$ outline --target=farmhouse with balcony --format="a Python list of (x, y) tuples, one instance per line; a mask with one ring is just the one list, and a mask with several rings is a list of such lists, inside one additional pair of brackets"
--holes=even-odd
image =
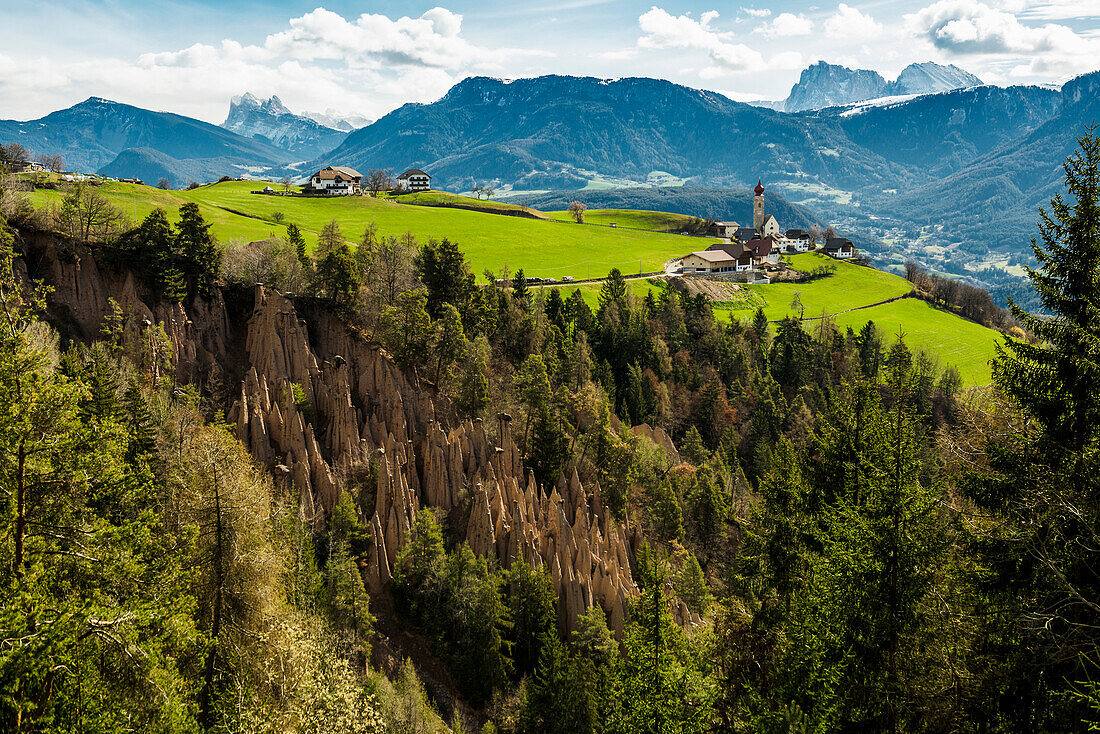
[(855, 248), (850, 239), (837, 237), (838, 238), (829, 238), (826, 243), (824, 249), (825, 254), (838, 259), (848, 259), (854, 257), (855, 253)]
[(330, 196), (345, 196), (361, 194), (361, 187), (362, 175), (353, 169), (342, 166), (329, 166), (319, 171), (311, 176), (307, 188), (310, 192)]
[(789, 229), (785, 232), (786, 244), (788, 251), (797, 252), (805, 252), (809, 251), (811, 244), (811, 237), (808, 231), (800, 229)]
[(413, 168), (406, 170), (398, 176), (397, 183), (398, 190), (402, 191), (411, 192), (426, 191), (430, 190), (430, 180), (431, 176), (422, 170)]

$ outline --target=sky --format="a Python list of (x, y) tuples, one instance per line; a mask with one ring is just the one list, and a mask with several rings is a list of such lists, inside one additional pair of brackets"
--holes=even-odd
[(817, 60), (875, 70), (892, 80), (909, 62), (953, 63), (994, 84), (1057, 83), (1100, 67), (1100, 0), (884, 0), (810, 3), (789, 1), (740, 3), (603, 0), (439, 0), (424, 2), (297, 0), (72, 0), (46, 3), (39, 0), (0, 0), (0, 119), (33, 119), (93, 96), (222, 123), (231, 97), (248, 91), (264, 98), (276, 93), (292, 111), (332, 111), (375, 119), (407, 102), (433, 102), (464, 77), (479, 75), (509, 78), (562, 74), (604, 77), (651, 76), (745, 100), (785, 98), (805, 67)]

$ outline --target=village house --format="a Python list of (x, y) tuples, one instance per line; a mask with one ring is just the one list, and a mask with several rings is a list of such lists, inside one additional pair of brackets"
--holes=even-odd
[(737, 255), (722, 249), (709, 249), (704, 251), (694, 252), (687, 255), (682, 260), (684, 273), (713, 273), (742, 272), (751, 270), (752, 266), (751, 254), (747, 252)]
[(847, 238), (841, 238), (829, 238), (826, 243), (824, 249), (825, 254), (838, 259), (846, 259), (854, 257), (855, 253), (855, 248), (851, 241)]
[(361, 187), (362, 175), (353, 169), (342, 166), (329, 166), (312, 175), (307, 186), (312, 192), (330, 196), (347, 196), (361, 193)]
[(774, 244), (774, 240), (769, 236), (751, 240), (744, 244), (745, 250), (751, 253), (753, 264), (759, 267), (778, 264), (779, 254), (778, 249)]
[(398, 176), (397, 183), (398, 190), (410, 192), (425, 191), (430, 190), (430, 175), (419, 169), (407, 169)]
[(811, 238), (809, 232), (801, 229), (788, 229), (785, 233), (786, 244), (789, 250), (795, 252), (806, 252), (810, 250)]
[(35, 172), (45, 172), (46, 168), (43, 164), (37, 161), (20, 161), (12, 163), (11, 167), (12, 173)]
[(752, 227), (740, 227), (735, 230), (734, 235), (735, 239), (741, 242), (746, 242), (757, 237), (756, 229), (755, 231)]
[(738, 222), (728, 221), (715, 221), (712, 225), (709, 234), (723, 238), (734, 238), (739, 227)]

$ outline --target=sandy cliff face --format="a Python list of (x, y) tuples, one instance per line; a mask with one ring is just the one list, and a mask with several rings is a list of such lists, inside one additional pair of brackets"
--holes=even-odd
[(365, 574), (372, 592), (381, 592), (389, 581), (400, 550), (409, 537), (418, 510), (424, 505), (440, 508), (465, 524), (465, 540), (477, 554), (495, 558), (506, 567), (517, 559), (548, 568), (559, 596), (559, 620), (570, 631), (581, 611), (597, 603), (607, 612), (611, 628), (622, 630), (625, 603), (636, 591), (630, 567), (631, 540), (599, 500), (599, 487), (584, 487), (575, 471), (549, 487), (539, 487), (523, 463), (512, 436), (510, 417), (493, 418), (494, 439), (482, 421), (449, 420), (449, 406), (435, 404), (430, 393), (408, 380), (383, 350), (354, 336), (335, 316), (321, 312), (308, 327), (291, 298), (257, 286), (251, 313), (233, 313), (222, 297), (191, 305), (150, 303), (132, 277), (99, 268), (90, 256), (71, 262), (57, 257), (49, 240), (36, 242), (24, 272), (51, 284), (50, 311), (86, 339), (99, 337), (111, 297), (122, 307), (129, 336), (140, 338), (155, 324), (162, 324), (172, 346), (177, 379), (206, 384), (212, 377), (224, 384), (243, 374), (226, 416), (256, 461), (269, 469), (281, 485), (298, 494), (303, 519), (319, 527), (338, 498), (341, 477), (373, 465), (376, 482), (373, 507), (359, 508), (375, 539)]

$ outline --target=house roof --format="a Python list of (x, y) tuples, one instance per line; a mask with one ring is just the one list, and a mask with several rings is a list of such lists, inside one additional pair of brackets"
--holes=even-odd
[(769, 220), (772, 221), (777, 222), (776, 217), (775, 219), (774, 215), (769, 214), (764, 217), (763, 224), (765, 224), (766, 225)]
[(736, 260), (738, 258), (722, 250), (708, 250), (689, 253), (689, 256), (693, 255), (707, 262), (712, 263), (728, 262)]
[(854, 247), (851, 241), (847, 238), (829, 238), (825, 245), (825, 250), (830, 250), (851, 249)]
[(313, 177), (318, 177), (323, 180), (337, 180), (340, 178), (359, 179), (363, 178), (360, 173), (348, 167), (340, 166), (329, 166), (317, 172)]
[(404, 180), (409, 178), (413, 176), (424, 176), (430, 178), (430, 175), (423, 171), (422, 170), (413, 168), (405, 171), (398, 176), (398, 180)]
[(734, 232), (738, 240), (747, 240), (755, 238), (755, 229), (751, 227), (740, 227)]
[(761, 257), (769, 255), (775, 242), (770, 238), (760, 238), (749, 240), (745, 245), (745, 250), (751, 250), (756, 256)]
[(739, 226), (737, 222), (733, 221), (715, 221), (714, 224), (718, 226), (727, 227), (733, 227), (735, 228)]
[(800, 229), (788, 229), (785, 234), (786, 237), (790, 239), (798, 239), (808, 237), (809, 233), (804, 230)]
[(737, 257), (741, 255), (744, 250), (744, 246), (739, 242), (720, 242), (712, 245), (707, 248), (707, 251), (721, 251), (726, 253), (733, 257)]

